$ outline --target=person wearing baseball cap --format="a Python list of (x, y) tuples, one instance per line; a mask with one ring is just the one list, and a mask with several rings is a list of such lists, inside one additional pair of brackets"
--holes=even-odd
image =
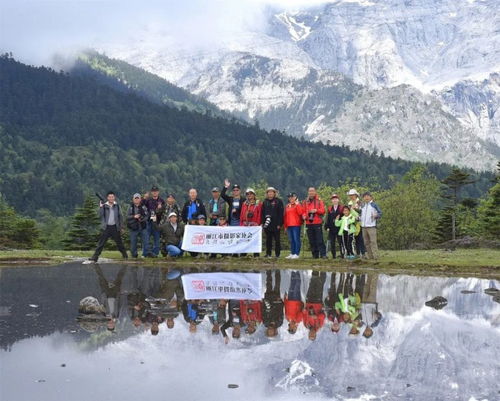
[(314, 259), (322, 258), (327, 260), (326, 252), (326, 248), (323, 237), (323, 218), (326, 211), (324, 203), (319, 197), (315, 187), (308, 187), (308, 196), (303, 202), (302, 206), (303, 210), (303, 219), (306, 221), (307, 233), (312, 255)]
[(227, 192), (231, 184), (229, 180), (225, 178), (224, 187), (222, 190), (221, 196), (225, 201), (228, 205), (228, 222), (230, 226), (240, 226), (240, 221), (241, 209), (243, 205), (244, 199), (241, 194), (241, 189), (239, 185), (235, 184), (232, 185), (232, 196), (227, 195)]
[(301, 205), (295, 192), (288, 193), (288, 203), (285, 208), (284, 219), (284, 228), (286, 233), (287, 233), (290, 244), (290, 254), (285, 258), (290, 259), (298, 259), (300, 254), (301, 246), (301, 240), (300, 233), (301, 231), (303, 210)]
[(179, 257), (183, 255), (182, 245), (182, 241), (184, 233), (184, 224), (179, 220), (178, 216), (175, 212), (171, 212), (166, 219), (162, 219), (161, 224), (155, 224), (157, 229), (161, 232), (162, 244), (162, 252), (165, 256), (174, 257)]
[(370, 259), (378, 259), (377, 231), (377, 221), (381, 218), (382, 214), (380, 207), (373, 201), (373, 197), (370, 192), (364, 192), (363, 197), (364, 203), (361, 209), (360, 221), (361, 223), (363, 241), (366, 247), (369, 260)]
[(136, 259), (138, 255), (137, 249), (138, 237), (141, 237), (142, 247), (142, 256), (145, 257), (149, 254), (149, 245), (147, 228), (148, 212), (146, 206), (142, 204), (142, 196), (138, 193), (133, 194), (132, 202), (127, 211), (127, 225), (129, 232), (131, 256)]
[(148, 240), (148, 244), (152, 236), (153, 238), (153, 246), (152, 251), (146, 256), (154, 257), (158, 257), (160, 250), (160, 233), (155, 229), (155, 225), (153, 220), (160, 221), (162, 216), (161, 212), (164, 202), (164, 200), (160, 197), (159, 192), (158, 186), (152, 185), (150, 192), (150, 196), (143, 200), (143, 205), (145, 205), (148, 210), (149, 217), (147, 222)]
[(209, 201), (207, 210), (210, 223), (211, 226), (215, 226), (218, 225), (219, 216), (226, 215), (226, 205), (225, 201), (221, 197), (221, 190), (217, 187), (213, 187), (211, 192), (212, 194), (212, 199)]
[(343, 244), (342, 237), (338, 235), (338, 229), (335, 225), (335, 219), (343, 217), (343, 210), (344, 206), (340, 202), (339, 196), (336, 194), (332, 194), (331, 199), (331, 204), (328, 208), (327, 213), (327, 217), (325, 227), (328, 233), (330, 246), (333, 258), (336, 259), (336, 243), (340, 244), (339, 245), (340, 255), (343, 259), (345, 253), (342, 244)]
[(169, 193), (166, 198), (165, 201), (164, 205), (162, 209), (162, 218), (168, 219), (168, 217), (172, 212), (176, 213), (179, 218), (180, 218), (181, 214), (181, 212), (179, 204), (177, 203), (175, 195), (173, 193)]

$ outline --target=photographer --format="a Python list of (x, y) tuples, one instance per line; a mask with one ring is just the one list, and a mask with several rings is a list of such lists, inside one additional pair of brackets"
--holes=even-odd
[(145, 196), (142, 203), (145, 205), (148, 210), (149, 216), (147, 223), (148, 239), (148, 244), (151, 237), (153, 237), (153, 247), (152, 252), (150, 252), (148, 256), (153, 257), (158, 257), (160, 250), (160, 234), (158, 230), (156, 230), (152, 220), (157, 215), (158, 222), (161, 218), (161, 211), (164, 203), (163, 199), (159, 195), (159, 188), (155, 185), (151, 187), (150, 196)]
[(220, 216), (226, 215), (226, 207), (224, 199), (222, 199), (220, 195), (220, 191), (218, 187), (213, 187), (211, 193), (212, 191), (212, 198), (208, 204), (208, 216), (210, 219), (210, 226), (214, 226), (218, 225), (218, 221)]
[(130, 242), (130, 248), (133, 259), (138, 257), (137, 247), (138, 237), (140, 237), (142, 242), (142, 254), (145, 258), (149, 252), (148, 250), (149, 246), (147, 226), (148, 212), (147, 207), (141, 204), (142, 199), (141, 194), (137, 193), (133, 195), (133, 200), (127, 212), (127, 226), (129, 230)]
[(277, 198), (277, 190), (273, 187), (268, 187), (266, 191), (266, 198), (263, 202), (262, 206), (261, 221), (266, 237), (266, 257), (270, 258), (272, 255), (272, 251), (273, 239), (275, 243), (275, 254), (278, 259), (281, 251), (280, 235), (280, 231), (283, 224), (284, 212), (284, 205), (281, 199)]
[[(255, 191), (251, 188), (246, 189), (246, 200), (243, 204), (240, 215), (240, 226), (257, 226), (261, 224), (261, 219), (262, 205), (256, 198)], [(254, 257), (258, 257), (261, 255), (258, 253), (254, 253)]]
[(323, 217), (325, 213), (325, 207), (323, 201), (320, 200), (314, 187), (310, 187), (308, 190), (308, 197), (303, 203), (303, 218), (306, 222), (307, 232), (313, 258), (317, 259), (320, 257), (326, 259), (326, 248), (323, 237), (322, 225), (323, 223)]
[(125, 259), (128, 258), (126, 250), (123, 244), (121, 236), (122, 224), (122, 220), (121, 209), (116, 200), (114, 192), (110, 191), (107, 194), (107, 200), (104, 204), (101, 200), (100, 203), (99, 214), (103, 231), (100, 237), (94, 254), (89, 260), (92, 261), (97, 262), (100, 255), (107, 241), (110, 237), (114, 240), (120, 252)]

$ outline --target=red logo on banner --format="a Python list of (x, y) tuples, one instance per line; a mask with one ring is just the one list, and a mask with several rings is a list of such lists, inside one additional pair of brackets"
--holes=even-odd
[(192, 284), (193, 290), (199, 292), (205, 291), (205, 285), (203, 280), (193, 280), (191, 284)]
[(205, 234), (203, 233), (195, 233), (192, 238), (190, 242), (194, 245), (203, 245), (205, 241)]

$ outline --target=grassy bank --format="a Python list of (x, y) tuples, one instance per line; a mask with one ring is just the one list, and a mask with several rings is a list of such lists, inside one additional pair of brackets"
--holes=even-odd
[[(313, 259), (308, 255), (296, 260), (288, 260), (284, 258), (285, 254), (279, 259), (228, 258), (212, 260), (200, 259), (194, 259), (188, 256), (176, 260), (160, 258), (156, 259), (129, 259), (126, 263), (134, 265), (151, 265), (176, 264), (185, 266), (213, 264), (217, 264), (229, 268), (233, 267), (253, 269), (275, 267), (279, 268), (341, 270), (365, 271), (374, 270), (386, 273), (395, 274), (401, 273), (423, 275), (472, 276), (493, 278), (500, 279), (500, 250), (482, 249), (461, 249), (453, 251), (438, 250), (381, 251), (380, 259), (376, 261), (360, 260), (351, 261), (339, 260), (321, 260)], [(88, 257), (92, 252), (84, 251), (28, 250), (0, 251), (0, 266), (19, 266), (50, 265), (68, 262)], [(115, 251), (104, 251), (102, 258), (123, 262), (119, 253)]]

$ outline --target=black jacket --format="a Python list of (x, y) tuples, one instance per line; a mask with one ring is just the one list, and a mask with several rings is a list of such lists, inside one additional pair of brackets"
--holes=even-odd
[[(205, 207), (203, 203), (200, 199), (197, 198), (194, 202), (196, 202), (197, 207), (197, 211), (196, 212), (192, 217), (192, 219), (197, 219), (199, 215), (203, 215), (207, 218), (207, 215)], [(184, 206), (182, 210), (182, 219), (185, 224), (189, 223), (188, 218), (188, 212), (189, 206), (193, 203), (191, 202), (193, 201), (189, 200), (184, 204)]]
[[(232, 196), (228, 196), (227, 193), (227, 189), (225, 186), (222, 190), (221, 194), (221, 198), (225, 200), (225, 201), (228, 205), (228, 211), (227, 216), (228, 220), (228, 224), (230, 224), (232, 215), (234, 197)], [(240, 203), (238, 208), (236, 208), (236, 212), (232, 217), (239, 220), (240, 219), (241, 209), (245, 200), (245, 198), (244, 197), (240, 197)]]
[[(145, 228), (149, 214), (148, 215), (148, 210), (146, 206), (141, 204), (138, 206), (136, 206), (132, 203), (129, 207), (127, 214), (127, 226), (130, 230), (134, 230), (134, 231)], [(138, 220), (133, 217), (138, 214), (141, 216)]]
[(337, 208), (337, 210), (334, 210), (332, 205), (328, 207), (327, 215), (327, 219), (325, 225), (325, 229), (330, 229), (330, 231), (334, 230), (332, 231), (338, 232), (338, 227), (335, 226), (335, 221), (337, 216), (343, 217), (343, 210), (344, 206), (339, 204)]
[(278, 225), (280, 228), (283, 226), (284, 216), (284, 205), (281, 199), (277, 198), (270, 200), (266, 198), (262, 204), (262, 214), (261, 212), (262, 223), (264, 226), (267, 216), (271, 216), (271, 221), (267, 228), (264, 228), (268, 231), (277, 231)]
[(284, 317), (284, 303), (282, 299), (277, 294), (271, 293), (269, 297), (267, 294), (263, 301), (262, 306), (262, 318), (264, 326), (267, 327), (273, 326), (277, 328), (282, 326)]

